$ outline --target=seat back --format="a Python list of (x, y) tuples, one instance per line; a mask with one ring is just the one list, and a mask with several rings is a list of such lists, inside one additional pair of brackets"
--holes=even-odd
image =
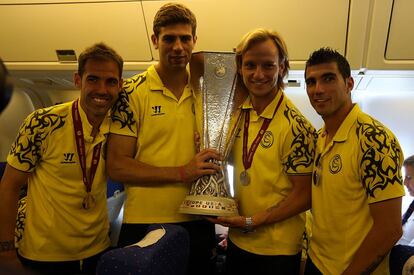
[[(187, 231), (181, 226), (168, 224), (154, 224), (149, 227), (147, 234), (142, 241), (135, 245), (114, 249), (105, 253), (101, 258), (97, 267), (97, 275), (128, 274), (132, 274), (143, 275), (147, 274), (168, 275), (185, 275), (187, 269), (189, 253), (189, 236)], [(156, 230), (160, 230), (162, 235), (156, 242), (149, 245), (148, 236)]]
[(389, 264), (390, 262), (390, 274), (393, 275), (413, 275), (414, 273), (414, 247), (405, 245), (397, 245), (392, 248), (390, 255)]

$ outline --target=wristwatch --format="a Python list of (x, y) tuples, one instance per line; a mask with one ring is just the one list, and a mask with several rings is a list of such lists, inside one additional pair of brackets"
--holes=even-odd
[(248, 233), (253, 231), (253, 221), (252, 217), (245, 217), (245, 225), (243, 231), (243, 233)]

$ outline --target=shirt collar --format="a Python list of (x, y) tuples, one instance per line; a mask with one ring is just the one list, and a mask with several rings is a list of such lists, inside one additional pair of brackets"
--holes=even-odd
[[(269, 119), (273, 119), (273, 115), (275, 114), (275, 109), (277, 106), (280, 99), (284, 94), (283, 90), (280, 89), (274, 98), (263, 111), (260, 115), (260, 117)], [(241, 106), (242, 109), (245, 110), (249, 109), (253, 109), (253, 106), (251, 101), (250, 94), (246, 99)]]
[[(91, 138), (92, 128), (93, 128), (88, 119), (86, 113), (83, 109), (80, 103), (80, 97), (78, 103), (78, 108), (82, 124), (84, 135), (85, 140)], [(109, 133), (109, 130), (110, 110), (109, 110), (102, 122), (99, 128), (99, 131), (96, 139)]]
[[(176, 99), (176, 98), (164, 85), (155, 68), (155, 65), (151, 65), (148, 69), (148, 73), (149, 83), (150, 90), (153, 92), (161, 92), (165, 95), (172, 98)], [(188, 69), (187, 68), (188, 80), (186, 86), (180, 99), (180, 102), (188, 97), (193, 96), (193, 92), (191, 88), (190, 87), (190, 73)]]
[[(342, 123), (335, 134), (335, 135), (332, 140), (332, 141), (337, 142), (342, 142), (346, 140), (347, 139), (352, 126), (353, 126), (361, 110), (358, 104), (355, 103), (343, 122)], [(325, 124), (321, 131), (321, 135), (325, 135), (326, 131), (326, 126)]]

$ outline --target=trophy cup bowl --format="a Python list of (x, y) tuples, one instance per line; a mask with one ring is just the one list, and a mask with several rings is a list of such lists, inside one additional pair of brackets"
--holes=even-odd
[(202, 177), (192, 184), (190, 192), (182, 203), (179, 210), (179, 213), (215, 216), (229, 216), (238, 215), (237, 203), (231, 197), (229, 180), (227, 168), (227, 161), (234, 139), (236, 127), (240, 118), (240, 109), (237, 108), (241, 103), (245, 96), (242, 92), (237, 93), (238, 80), (234, 53), (216, 52), (199, 52), (193, 54), (190, 63), (191, 84), (195, 95), (195, 109), (197, 125), (201, 135), (201, 148), (212, 148), (217, 150), (224, 159), (220, 161), (215, 161), (221, 166), (221, 171), (215, 174)]

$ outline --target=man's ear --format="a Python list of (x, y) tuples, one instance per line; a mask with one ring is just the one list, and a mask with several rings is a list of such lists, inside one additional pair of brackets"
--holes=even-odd
[(74, 75), (73, 80), (76, 87), (76, 88), (81, 89), (81, 83), (82, 79), (78, 72), (75, 72)]
[(346, 79), (346, 83), (348, 91), (349, 92), (351, 92), (353, 90), (354, 84), (354, 80), (352, 76), (351, 76)]
[(285, 73), (285, 65), (283, 62), (279, 64), (279, 77), (283, 77), (283, 76)]
[(158, 50), (158, 39), (155, 34), (152, 34), (151, 36), (151, 40), (153, 44), (154, 48)]
[(122, 77), (119, 81), (119, 91), (121, 91), (123, 86), (123, 81), (124, 81)]

